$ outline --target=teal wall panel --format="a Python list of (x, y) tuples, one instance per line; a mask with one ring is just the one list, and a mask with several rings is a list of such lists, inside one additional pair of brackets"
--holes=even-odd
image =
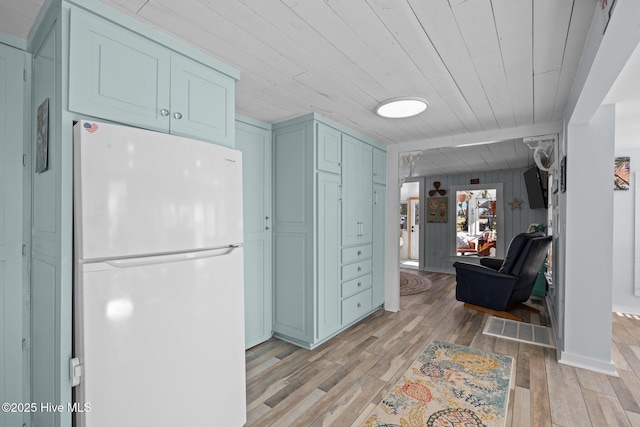
[[(23, 302), (23, 295), (28, 287), (28, 277), (22, 273), (26, 259), (22, 257), (23, 233), (24, 222), (23, 213), (23, 184), (24, 180), (22, 158), (24, 151), (23, 119), (25, 98), (23, 75), (27, 56), (19, 50), (0, 44), (0, 402), (18, 403), (24, 401), (23, 392), (29, 389), (23, 378), (23, 374), (27, 367), (28, 361), (23, 354), (22, 339), (28, 335), (28, 326), (24, 323)], [(7, 413), (3, 411), (0, 414), (0, 425), (10, 427), (21, 427), (23, 422), (23, 413)]]
[[(533, 223), (539, 223), (546, 224), (546, 209), (529, 209), (526, 187), (523, 177), (523, 173), (527, 168), (503, 170), (452, 175), (438, 175), (426, 177), (425, 192), (433, 188), (433, 182), (440, 181), (442, 189), (448, 190), (453, 185), (468, 185), (471, 179), (479, 179), (481, 184), (503, 183), (504, 213), (503, 221), (504, 231), (504, 244), (505, 252), (510, 241), (516, 234), (526, 231), (529, 225)], [(453, 245), (455, 233), (454, 224), (448, 223), (425, 223), (423, 233), (425, 244), (425, 261), (424, 266), (425, 270), (453, 272), (452, 264), (455, 260), (450, 257), (454, 251)], [(523, 202), (520, 209), (511, 209), (509, 203), (515, 198)], [(449, 209), (453, 209), (452, 202), (454, 196), (449, 191)]]

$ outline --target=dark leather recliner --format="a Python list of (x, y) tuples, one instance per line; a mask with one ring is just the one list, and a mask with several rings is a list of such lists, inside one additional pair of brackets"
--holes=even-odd
[(551, 242), (552, 237), (540, 232), (522, 233), (515, 236), (510, 243), (505, 259), (480, 258), (481, 265), (459, 262), (455, 262), (453, 266), (456, 270), (456, 299), (464, 302), (466, 307), (490, 313), (494, 315), (520, 321), (522, 319), (507, 311), (519, 307), (534, 311), (538, 311), (523, 304), (530, 296)]

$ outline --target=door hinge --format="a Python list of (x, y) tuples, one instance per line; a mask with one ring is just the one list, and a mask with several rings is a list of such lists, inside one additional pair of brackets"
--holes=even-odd
[(25, 68), (23, 71), (23, 79), (26, 83), (27, 79), (27, 71)]
[(27, 247), (28, 246), (24, 245), (22, 247), (22, 255), (23, 257), (27, 255)]
[(25, 154), (23, 154), (23, 166), (26, 167), (27, 165), (27, 155)]
[(72, 387), (79, 385), (81, 381), (83, 367), (80, 362), (79, 358), (71, 358), (70, 361), (70, 372)]

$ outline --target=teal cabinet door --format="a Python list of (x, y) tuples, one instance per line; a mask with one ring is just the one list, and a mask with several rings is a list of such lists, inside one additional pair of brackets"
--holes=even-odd
[(71, 10), (70, 39), (69, 88), (69, 110), (102, 118), (164, 132), (169, 132), (170, 91), (170, 54), (168, 50), (132, 32), (77, 9)]
[(373, 216), (372, 206), (373, 202), (373, 195), (372, 184), (373, 174), (372, 170), (373, 166), (373, 147), (360, 141), (358, 149), (358, 215), (360, 223), (360, 235), (358, 241), (360, 243), (368, 243), (372, 241), (372, 236), (373, 226), (372, 222)]
[(359, 211), (358, 206), (358, 153), (359, 141), (351, 136), (343, 135), (342, 146), (342, 207), (341, 242), (342, 246), (357, 245), (360, 233), (360, 220), (358, 216)]
[(339, 131), (321, 123), (317, 123), (317, 143), (316, 147), (317, 169), (331, 173), (340, 174), (341, 170), (341, 145), (342, 133)]
[(384, 304), (384, 286), (385, 264), (385, 234), (386, 202), (386, 186), (379, 184), (373, 184), (373, 239), (372, 243), (373, 253), (373, 306), (375, 307)]
[(243, 154), (243, 214), (244, 236), (244, 279), (245, 301), (245, 348), (249, 348), (267, 340), (272, 336), (272, 245), (271, 212), (271, 134), (270, 130), (236, 121), (236, 146)]
[(342, 139), (342, 183), (343, 187), (342, 198), (342, 246), (371, 242), (372, 224), (372, 189), (373, 147), (357, 139), (345, 134)]
[(317, 288), (318, 292), (317, 323), (317, 337), (325, 337), (339, 329), (341, 325), (340, 312), (340, 251), (336, 249), (340, 246), (340, 207), (339, 203), (340, 185), (340, 176), (327, 173), (317, 173), (317, 240), (318, 253), (317, 257), (318, 269)]
[(234, 147), (234, 132), (235, 102), (234, 91), (235, 81), (210, 68), (178, 55), (173, 54), (171, 60), (171, 89), (170, 130), (172, 134), (185, 136), (212, 142), (229, 147)]
[(386, 185), (386, 154), (384, 151), (377, 148), (373, 148), (373, 182), (381, 184)]

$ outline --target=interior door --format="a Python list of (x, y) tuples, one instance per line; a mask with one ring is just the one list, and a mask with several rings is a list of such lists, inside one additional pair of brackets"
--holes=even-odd
[(419, 234), (420, 229), (419, 206), (419, 198), (409, 198), (409, 213), (408, 211), (409, 218), (409, 259), (419, 260)]
[(243, 169), (244, 252), (245, 324), (245, 347), (249, 348), (269, 339), (272, 334), (272, 265), (271, 180), (271, 134), (270, 130), (237, 121), (236, 126), (236, 148), (242, 151)]

